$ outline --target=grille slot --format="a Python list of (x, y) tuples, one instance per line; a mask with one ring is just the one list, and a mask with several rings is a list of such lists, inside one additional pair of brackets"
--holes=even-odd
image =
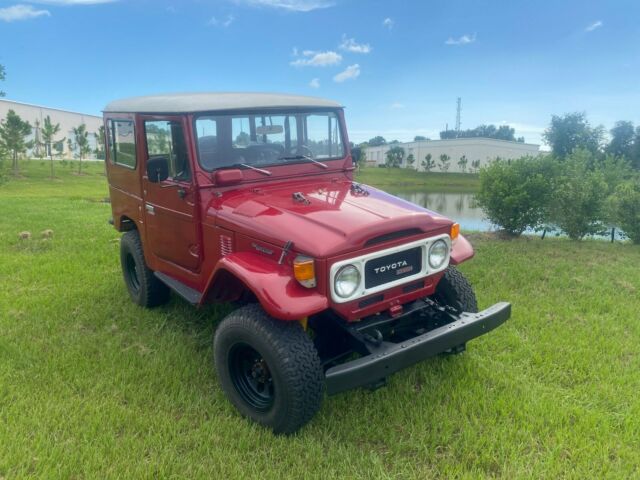
[(374, 245), (385, 242), (407, 237), (421, 233), (422, 233), (420, 229), (416, 228), (412, 228), (389, 233), (378, 236), (370, 239), (365, 242), (365, 247)]

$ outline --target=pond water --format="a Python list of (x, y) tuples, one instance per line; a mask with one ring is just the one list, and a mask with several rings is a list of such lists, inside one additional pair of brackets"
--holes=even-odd
[(385, 186), (384, 190), (403, 199), (423, 207), (441, 214), (459, 223), (462, 230), (483, 231), (489, 231), (493, 229), (491, 223), (485, 219), (482, 210), (474, 204), (474, 193), (453, 193), (417, 191), (402, 189), (397, 190)]
[[(459, 223), (463, 231), (478, 231), (483, 232), (497, 230), (495, 226), (485, 218), (482, 209), (475, 204), (474, 193), (449, 193), (420, 190), (395, 189), (391, 187), (384, 187), (383, 190), (418, 205), (441, 214)], [(607, 232), (601, 235), (595, 235), (591, 237), (603, 240), (610, 240), (611, 226)], [(625, 240), (625, 235), (617, 228), (615, 234), (615, 240)], [(560, 231), (547, 232), (547, 236), (564, 236)], [(541, 235), (542, 232), (526, 231), (525, 233), (531, 235)]]

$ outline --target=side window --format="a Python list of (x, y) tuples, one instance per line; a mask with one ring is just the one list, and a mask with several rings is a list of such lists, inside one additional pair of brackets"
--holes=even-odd
[(148, 158), (161, 156), (167, 158), (169, 167), (169, 177), (175, 180), (186, 181), (190, 180), (191, 176), (188, 157), (182, 125), (179, 121), (145, 121), (145, 133)]
[(134, 125), (132, 121), (122, 120), (111, 120), (109, 143), (112, 163), (134, 169), (136, 168), (136, 163)]
[(201, 117), (196, 120), (196, 133), (198, 144), (199, 160), (202, 167), (208, 170), (211, 170), (217, 166), (216, 163), (219, 148), (218, 143), (217, 121), (213, 118), (209, 117)]

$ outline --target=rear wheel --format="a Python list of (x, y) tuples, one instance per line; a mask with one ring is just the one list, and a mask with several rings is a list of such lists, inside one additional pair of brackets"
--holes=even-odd
[[(471, 284), (462, 273), (457, 270), (454, 266), (449, 266), (445, 271), (444, 275), (438, 284), (435, 291), (434, 299), (442, 305), (449, 306), (460, 312), (469, 312), (474, 313), (478, 312), (477, 300)], [(444, 352), (446, 354), (458, 354), (466, 351), (466, 343), (457, 346)]]
[(269, 317), (257, 303), (243, 307), (228, 315), (217, 328), (214, 340), (215, 365), (222, 388), (229, 399), (241, 414), (271, 429), (276, 433), (288, 434), (297, 431), (311, 419), (320, 407), (323, 394), (324, 377), (319, 357), (311, 340), (298, 322), (283, 322)]
[(170, 296), (169, 288), (156, 277), (150, 269), (146, 266), (142, 245), (139, 234), (137, 230), (132, 230), (122, 234), (120, 250), (121, 263), (124, 280), (132, 300), (137, 304), (144, 307), (152, 307), (160, 305), (167, 302)]

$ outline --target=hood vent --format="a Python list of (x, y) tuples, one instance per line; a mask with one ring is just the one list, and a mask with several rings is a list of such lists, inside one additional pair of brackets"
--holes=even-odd
[(231, 237), (226, 235), (220, 235), (220, 252), (221, 256), (226, 256), (232, 253), (233, 253), (233, 242)]
[(411, 228), (381, 235), (370, 239), (366, 241), (365, 246), (366, 247), (386, 242), (404, 238), (422, 233), (421, 229), (415, 228)]

